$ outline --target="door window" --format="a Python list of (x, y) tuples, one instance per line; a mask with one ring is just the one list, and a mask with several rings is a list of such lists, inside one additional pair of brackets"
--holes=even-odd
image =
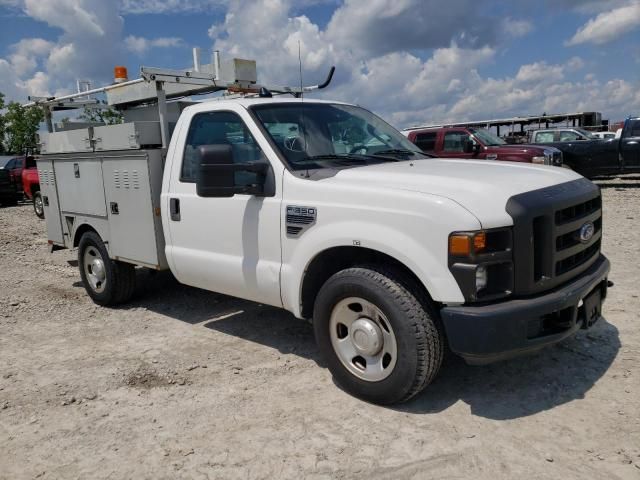
[[(224, 144), (232, 146), (234, 163), (245, 163), (259, 161), (265, 161), (265, 156), (241, 118), (236, 113), (223, 111), (224, 112), (209, 112), (196, 114), (193, 118), (188, 132), (181, 171), (180, 181), (192, 183), (196, 182), (196, 175), (198, 158), (197, 151), (199, 147), (205, 145)], [(257, 174), (249, 172), (235, 172), (236, 184), (248, 184), (255, 183), (257, 179)]]
[(17, 168), (18, 168), (18, 158), (13, 158), (15, 159), (12, 159), (6, 164), (5, 169), (10, 170)]
[(554, 133), (552, 132), (537, 132), (535, 135), (534, 143), (552, 143), (554, 140)]
[(470, 135), (463, 131), (454, 131), (450, 132), (446, 132), (444, 138), (444, 142), (443, 151), (448, 152), (463, 152), (463, 146), (465, 141), (470, 139)]
[(417, 134), (415, 138), (415, 142), (418, 147), (423, 151), (429, 152), (435, 150), (436, 139), (437, 137), (437, 132), (429, 132), (425, 133)]
[(630, 121), (630, 132), (628, 136), (633, 137), (640, 137), (640, 120), (633, 120), (635, 121)]
[(560, 134), (560, 141), (564, 142), (565, 141), (571, 141), (580, 140), (583, 138), (577, 132), (569, 131), (561, 131)]

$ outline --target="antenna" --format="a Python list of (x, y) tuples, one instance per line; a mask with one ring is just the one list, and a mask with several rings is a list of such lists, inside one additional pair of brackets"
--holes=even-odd
[[(303, 82), (302, 73), (301, 50), (301, 44), (299, 39), (298, 42), (299, 69), (300, 92), (299, 94), (301, 102), (301, 123), (303, 138), (303, 147), (305, 152), (307, 151), (306, 132), (304, 110), (304, 103)], [(309, 178), (309, 171), (307, 167), (305, 178)]]
[(300, 96), (303, 100), (303, 83), (302, 72), (301, 51), (301, 44), (299, 39), (298, 41), (298, 47), (299, 67), (299, 72), (300, 92)]

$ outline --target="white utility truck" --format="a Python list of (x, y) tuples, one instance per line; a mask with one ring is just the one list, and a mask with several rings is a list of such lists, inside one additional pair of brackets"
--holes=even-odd
[[(286, 309), (299, 318), (313, 320), (317, 343), (339, 385), (359, 397), (384, 405), (407, 400), (427, 386), (438, 372), (446, 347), (470, 363), (480, 364), (531, 351), (563, 339), (597, 322), (608, 285), (609, 261), (601, 254), (602, 216), (600, 189), (571, 170), (546, 166), (504, 162), (438, 159), (424, 154), (395, 129), (364, 108), (350, 104), (302, 98), (302, 94), (319, 87), (259, 87), (254, 62), (235, 59), (222, 65), (216, 54), (213, 64), (178, 72), (143, 67), (140, 79), (65, 97), (34, 100), (48, 112), (93, 103), (92, 94), (105, 91), (108, 103), (124, 112), (124, 124), (44, 133), (38, 163), (49, 242), (53, 248), (77, 248), (80, 274), (88, 295), (101, 306), (126, 302), (135, 291), (135, 266), (158, 270), (169, 269), (181, 283)], [(227, 95), (195, 104), (165, 99), (226, 89)]]

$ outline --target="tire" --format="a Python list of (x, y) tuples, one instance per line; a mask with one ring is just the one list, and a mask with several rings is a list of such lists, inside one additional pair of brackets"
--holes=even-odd
[[(423, 390), (435, 377), (441, 365), (445, 347), (444, 336), (430, 305), (411, 285), (410, 280), (377, 267), (354, 267), (335, 273), (320, 289), (314, 304), (314, 330), (317, 344), (336, 382), (344, 389), (355, 396), (370, 402), (385, 405), (404, 402)], [(354, 351), (357, 355), (349, 360)], [(376, 348), (380, 349), (375, 355)]]
[(45, 218), (44, 210), (44, 206), (41, 193), (40, 191), (36, 191), (33, 195), (33, 201), (34, 211), (37, 217), (41, 219)]
[(111, 260), (105, 247), (98, 233), (91, 231), (83, 234), (79, 242), (78, 253), (78, 264), (82, 281), (87, 293), (95, 303), (104, 306), (111, 306), (126, 302), (132, 297), (135, 291), (135, 268), (132, 264)]

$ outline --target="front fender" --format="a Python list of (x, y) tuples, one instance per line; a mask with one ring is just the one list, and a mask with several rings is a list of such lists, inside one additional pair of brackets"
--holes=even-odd
[(447, 248), (448, 234), (441, 237), (435, 244), (426, 241), (426, 235), (421, 242), (418, 237), (411, 235), (411, 229), (400, 229), (384, 224), (356, 220), (337, 222), (312, 228), (301, 235), (288, 262), (283, 262), (281, 275), (282, 287), (282, 299), (284, 307), (300, 318), (302, 287), (306, 270), (316, 256), (333, 247), (350, 246), (366, 248), (380, 252), (394, 258), (411, 270), (422, 283), (434, 300), (449, 303), (464, 303), (464, 298), (455, 280), (447, 268)]

